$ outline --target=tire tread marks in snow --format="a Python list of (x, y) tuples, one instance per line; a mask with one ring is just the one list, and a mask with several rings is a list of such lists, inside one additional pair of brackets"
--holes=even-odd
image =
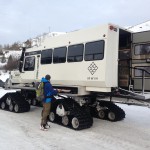
[(13, 106), (13, 107), (17, 104), (18, 105), (18, 109), (17, 113), (28, 112), (30, 109), (30, 105), (29, 104), (22, 95), (18, 92), (14, 93), (8, 93), (3, 96), (0, 100), (0, 104), (3, 102), (7, 105), (6, 110), (10, 111), (9, 110), (9, 107), (6, 103), (7, 96), (8, 97), (12, 98), (11, 99), (11, 103)]

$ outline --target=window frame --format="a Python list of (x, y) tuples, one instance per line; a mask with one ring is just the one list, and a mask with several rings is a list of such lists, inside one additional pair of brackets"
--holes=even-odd
[[(69, 45), (67, 49), (67, 61), (69, 63), (82, 62), (83, 61), (84, 51), (84, 47), (85, 47), (83, 43), (81, 43), (79, 44)], [(80, 45), (84, 46), (82, 48), (82, 56), (81, 54), (82, 59), (78, 61), (69, 61), (69, 58), (68, 57), (74, 57), (74, 58), (78, 56), (79, 55), (75, 56), (70, 56), (68, 55), (69, 53), (69, 47), (78, 46)]]
[[(24, 63), (24, 68), (23, 66), (24, 71), (34, 71), (35, 69), (35, 56), (27, 56), (26, 58), (25, 56)], [(29, 58), (34, 58), (33, 63), (34, 61), (34, 65), (32, 70), (30, 69), (31, 70), (27, 70), (25, 67), (26, 63), (26, 59), (28, 59)]]
[[(150, 52), (149, 54), (147, 53), (136, 53), (136, 49), (135, 49), (137, 46), (141, 46), (145, 45), (150, 46), (150, 43), (146, 43), (144, 44), (138, 44), (134, 45), (134, 54), (134, 55), (138, 56), (136, 55), (150, 55)], [(141, 51), (141, 48), (140, 49)]]
[[(84, 61), (97, 61), (105, 59), (104, 58), (105, 42), (105, 40), (95, 40), (97, 41), (92, 41), (85, 43), (84, 50)], [(86, 54), (86, 45), (92, 43), (96, 43), (97, 42), (103, 42), (102, 45), (103, 43), (102, 48), (102, 53), (96, 53), (94, 54), (95, 53), (91, 54)], [(89, 60), (86, 59), (86, 55), (95, 55), (96, 54), (100, 55), (99, 54), (101, 55), (102, 54), (102, 58), (100, 59), (89, 59), (91, 60), (87, 59)]]
[[(53, 49), (51, 47), (50, 49), (46, 49), (41, 51), (41, 62), (40, 60), (41, 65), (43, 65), (52, 64), (53, 60), (52, 62), (53, 56)], [(44, 52), (45, 51), (51, 51), (50, 55), (51, 54), (51, 61), (50, 63), (42, 63), (42, 59), (45, 59), (44, 58), (44, 57), (42, 58), (42, 52)], [(46, 58), (50, 58), (50, 57), (45, 57)]]
[[(53, 64), (55, 64), (66, 63), (66, 60), (67, 48), (66, 46), (61, 46), (63, 47), (58, 47), (53, 49)], [(60, 48), (65, 48), (65, 56), (64, 54), (65, 58), (63, 62), (56, 62), (54, 57), (55, 55), (55, 51), (58, 49), (62, 49)], [(59, 58), (60, 60), (60, 57)]]

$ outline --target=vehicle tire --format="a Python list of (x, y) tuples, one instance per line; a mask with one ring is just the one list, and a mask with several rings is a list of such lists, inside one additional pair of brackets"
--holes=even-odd
[(10, 96), (8, 96), (6, 100), (6, 104), (9, 106), (12, 102), (12, 100)]
[(109, 111), (108, 114), (108, 119), (111, 121), (116, 121), (116, 115), (113, 111)]
[(103, 119), (105, 119), (107, 115), (107, 110), (101, 109), (103, 110), (99, 110), (97, 113), (98, 118)]
[(69, 124), (69, 120), (68, 116), (63, 116), (62, 119), (62, 123), (64, 126), (68, 126)]
[(35, 106), (37, 105), (37, 100), (36, 99), (32, 99), (32, 105)]
[(10, 104), (9, 107), (9, 111), (13, 112), (12, 111), (14, 110), (14, 108), (13, 104)]
[(19, 105), (17, 104), (16, 105), (15, 103), (14, 110), (17, 114), (19, 111)]
[(52, 122), (54, 122), (56, 118), (56, 115), (52, 110), (49, 115), (49, 120)]
[(1, 109), (5, 110), (4, 109), (6, 108), (6, 104), (7, 103), (3, 102), (1, 104)]
[(31, 105), (32, 104), (32, 100), (31, 99), (27, 99), (28, 103)]
[(71, 122), (73, 129), (78, 129), (78, 128), (80, 124), (78, 118), (74, 117), (73, 117)]

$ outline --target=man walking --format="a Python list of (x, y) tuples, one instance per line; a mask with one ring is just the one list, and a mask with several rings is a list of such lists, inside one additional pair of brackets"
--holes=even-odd
[(58, 92), (62, 92), (61, 91), (60, 89), (56, 90), (54, 90), (50, 82), (51, 77), (50, 75), (46, 75), (44, 79), (43, 77), (41, 80), (42, 83), (43, 81), (44, 88), (43, 86), (44, 92), (43, 106), (42, 115), (41, 124), (40, 129), (44, 131), (48, 130), (50, 127), (47, 122), (47, 118), (50, 112), (52, 97), (52, 96), (57, 94)]

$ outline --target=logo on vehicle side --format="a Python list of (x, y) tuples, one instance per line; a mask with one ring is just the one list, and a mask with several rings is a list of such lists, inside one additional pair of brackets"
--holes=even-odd
[(94, 62), (92, 62), (88, 68), (89, 72), (93, 75), (96, 71), (98, 68)]

